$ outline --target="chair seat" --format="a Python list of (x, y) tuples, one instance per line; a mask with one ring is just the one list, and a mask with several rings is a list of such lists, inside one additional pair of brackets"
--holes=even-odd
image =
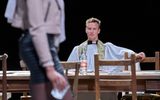
[[(146, 94), (137, 94), (137, 100), (160, 100), (160, 95), (156, 94), (152, 94), (146, 93), (148, 94), (144, 93)], [(122, 100), (132, 100), (132, 94), (128, 94), (124, 95), (121, 99)]]

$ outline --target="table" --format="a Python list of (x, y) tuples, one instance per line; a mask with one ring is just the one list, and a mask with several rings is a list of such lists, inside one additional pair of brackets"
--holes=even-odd
[[(149, 71), (140, 71), (136, 72), (137, 76), (137, 90), (140, 91), (160, 91), (160, 71), (156, 70), (151, 70)], [(29, 87), (30, 73), (29, 71), (7, 71), (7, 91), (10, 92), (25, 92), (29, 91)], [(94, 91), (94, 73), (90, 73), (87, 75), (79, 75), (79, 81), (78, 90), (81, 91)], [(116, 73), (109, 74), (104, 72), (101, 72), (101, 77), (107, 77), (113, 79), (119, 78), (120, 77), (122, 78), (129, 77), (129, 74), (131, 74), (127, 71), (124, 72)], [(107, 91), (130, 91), (130, 88), (126, 87), (118, 87), (114, 88), (112, 87), (108, 87), (106, 84), (106, 86), (102, 88), (102, 90)], [(71, 71), (69, 71), (68, 76), (69, 81), (71, 84), (72, 85), (74, 77), (73, 72)], [(0, 92), (2, 92), (2, 81), (0, 81)], [(0, 80), (2, 80), (2, 71), (0, 71)]]

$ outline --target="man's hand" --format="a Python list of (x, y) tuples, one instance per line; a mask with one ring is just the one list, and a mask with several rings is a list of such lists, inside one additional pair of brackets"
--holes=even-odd
[(144, 52), (141, 52), (136, 54), (136, 59), (141, 61), (146, 57)]

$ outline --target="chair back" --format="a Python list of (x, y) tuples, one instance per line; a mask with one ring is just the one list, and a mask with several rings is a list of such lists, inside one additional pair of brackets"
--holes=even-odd
[[(154, 64), (154, 69), (156, 70), (160, 70), (160, 52), (159, 51), (155, 51), (155, 55), (152, 57), (145, 57), (145, 59), (139, 62), (142, 64), (144, 63), (145, 64), (149, 63), (147, 64), (152, 63)], [(145, 67), (145, 66), (144, 65), (144, 67)]]
[(6, 54), (2, 54), (4, 55), (0, 55), (0, 59), (2, 62), (2, 70), (3, 74), (2, 79), (2, 100), (7, 100), (7, 74), (6, 76), (7, 72), (7, 61), (8, 55)]
[[(155, 65), (153, 66), (155, 70), (160, 70), (160, 52), (159, 51), (155, 51), (155, 55), (151, 57), (150, 55), (150, 57), (148, 56), (145, 57), (144, 60), (140, 61), (141, 60), (136, 60), (136, 61), (141, 63), (139, 64), (150, 64), (148, 63), (152, 64), (151, 63)], [(128, 52), (125, 52), (124, 54), (124, 58), (127, 59), (129, 59)], [(125, 66), (125, 70), (128, 70), (128, 66), (126, 64)], [(144, 65), (144, 67), (145, 67), (145, 66)], [(148, 67), (148, 69), (149, 69), (149, 68)]]

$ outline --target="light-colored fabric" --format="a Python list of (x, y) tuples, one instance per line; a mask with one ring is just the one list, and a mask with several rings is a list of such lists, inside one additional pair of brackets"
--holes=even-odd
[[(128, 52), (128, 56), (130, 57), (132, 53), (133, 55), (135, 52), (127, 48), (122, 47), (118, 46), (115, 45), (110, 42), (106, 42), (108, 43), (105, 43), (105, 48), (106, 46), (105, 53), (105, 59), (124, 59), (124, 53), (127, 52)], [(120, 67), (117, 67), (113, 66), (115, 67), (110, 66), (109, 65), (107, 69), (103, 69), (103, 68), (102, 66), (102, 71), (106, 71), (110, 73), (112, 73), (124, 70), (124, 66)], [(140, 64), (138, 63), (136, 63), (136, 70), (139, 71), (140, 69)], [(130, 70), (130, 68), (131, 70), (130, 65), (128, 69)]]
[[(5, 16), (9, 21), (10, 19), (9, 23), (14, 27), (19, 28), (23, 30), (29, 29), (29, 32), (32, 36), (33, 43), (40, 59), (40, 63), (44, 65), (45, 67), (45, 64), (53, 64), (52, 59), (52, 57), (49, 51), (47, 36), (46, 34), (54, 34), (55, 36), (54, 41), (55, 39), (55, 46), (59, 47), (59, 44), (64, 41), (65, 41), (66, 37), (65, 39), (64, 17), (65, 17), (64, 12), (64, 1), (62, 0), (16, 0), (16, 2), (9, 0), (7, 6), (5, 14)], [(14, 10), (10, 8), (15, 8), (16, 6), (16, 9)]]
[(59, 47), (59, 45), (60, 43), (65, 41), (66, 40), (65, 29), (65, 8), (64, 1), (62, 0), (56, 0), (58, 5), (59, 5), (60, 10), (61, 8), (61, 13), (59, 14), (61, 14), (60, 18), (61, 16), (60, 21), (60, 23), (61, 27), (60, 25), (61, 30), (61, 34), (57, 36), (56, 34), (54, 41), (55, 39), (55, 46), (58, 47)]
[[(105, 47), (103, 43), (99, 40), (98, 39), (97, 46), (97, 51), (99, 54), (101, 59), (104, 59), (104, 54), (105, 56), (104, 52), (105, 54)], [(78, 48), (78, 49), (79, 59), (81, 55), (84, 54), (86, 55), (88, 42), (86, 39), (86, 41), (80, 44)]]
[[(105, 48), (105, 54), (104, 58), (107, 59), (124, 59), (124, 53), (127, 52), (128, 52), (129, 56), (133, 53), (135, 53), (135, 52), (129, 49), (122, 47), (117, 46), (111, 43), (112, 42), (108, 42), (104, 44)], [(94, 71), (94, 54), (97, 53), (97, 46), (94, 44), (89, 44), (91, 45), (87, 45), (87, 53), (86, 51), (87, 55), (87, 71), (90, 72)], [(68, 61), (79, 61), (78, 51), (78, 47), (80, 46), (75, 46), (72, 51), (70, 55), (69, 56)], [(104, 71), (109, 73), (113, 73), (118, 71), (122, 71), (124, 68), (124, 67), (123, 65), (120, 69), (120, 67), (115, 67), (109, 66), (106, 68), (105, 66), (105, 69), (102, 65), (101, 70), (102, 71)], [(136, 63), (136, 70), (140, 70), (140, 66), (139, 63)]]
[(7, 19), (8, 23), (12, 23), (12, 22), (16, 8), (16, 0), (8, 0), (8, 2), (6, 8), (5, 15), (4, 15)]

